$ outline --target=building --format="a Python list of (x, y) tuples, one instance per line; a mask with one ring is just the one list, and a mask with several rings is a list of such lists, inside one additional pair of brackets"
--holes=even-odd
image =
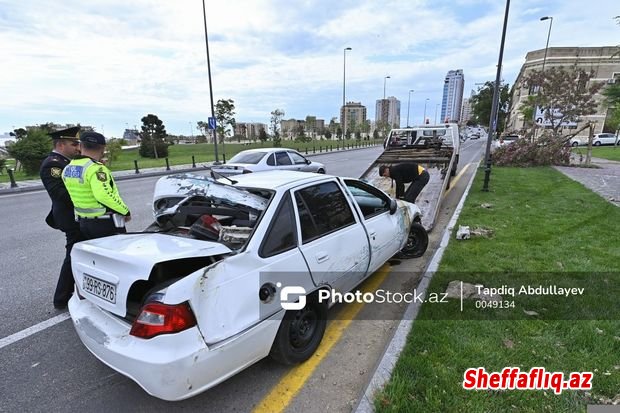
[[(545, 61), (545, 49), (536, 50), (526, 53), (525, 61), (514, 83), (511, 93), (511, 107), (505, 130), (517, 131), (523, 129), (525, 124), (532, 121), (524, 119), (519, 110), (522, 104), (526, 102), (530, 93), (535, 93), (525, 85), (524, 79), (530, 70), (542, 70), (544, 60), (545, 69), (552, 68), (581, 69), (587, 72), (593, 72), (594, 76), (589, 82), (596, 81), (608, 83), (620, 82), (620, 47), (608, 46), (601, 47), (551, 47), (547, 49), (547, 56)], [(607, 110), (604, 105), (598, 105), (597, 113), (590, 116), (585, 116), (576, 122), (568, 124), (562, 128), (576, 129), (587, 120), (595, 122), (595, 133), (603, 132)], [(585, 130), (576, 135), (582, 138), (587, 136), (589, 131)], [(602, 102), (603, 97), (600, 93), (594, 96), (597, 101)]]
[(123, 134), (123, 138), (127, 143), (127, 145), (131, 146), (139, 144), (141, 140), (140, 137), (139, 131), (136, 129), (125, 129)]
[(459, 122), (460, 120), (464, 86), (464, 74), (462, 69), (448, 71), (444, 81), (443, 95), (441, 109), (441, 117), (440, 122)]
[(250, 140), (254, 141), (259, 139), (260, 130), (264, 129), (266, 133), (268, 130), (267, 125), (262, 123), (246, 122), (236, 122), (234, 130), (234, 136), (242, 136), (246, 140)]
[(318, 119), (314, 116), (308, 115), (305, 120), (290, 119), (281, 121), (281, 135), (283, 139), (295, 139), (299, 134), (300, 128), (303, 128), (305, 135), (310, 137), (315, 138), (321, 134), (325, 127), (325, 121), (322, 119)]
[(376, 104), (375, 123), (387, 123), (391, 127), (396, 128), (400, 128), (400, 102), (396, 97), (391, 96), (386, 99), (377, 99)]
[(471, 119), (472, 114), (472, 110), (469, 98), (464, 98), (462, 102), (462, 105), (460, 119), (460, 123), (464, 125), (465, 124)]
[(344, 107), (341, 107), (340, 116), (340, 124), (344, 125), (346, 119), (347, 131), (351, 131), (355, 129), (359, 126), (365, 124), (367, 119), (367, 108), (360, 103), (362, 102), (347, 102)]

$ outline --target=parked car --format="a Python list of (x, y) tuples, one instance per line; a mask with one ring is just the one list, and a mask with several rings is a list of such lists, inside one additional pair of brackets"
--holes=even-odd
[[(190, 397), (223, 381), (268, 355), (287, 364), (299, 363), (311, 357), (323, 338), (329, 304), (318, 300), (319, 290), (350, 291), (397, 253), (410, 257), (422, 256), (429, 240), (416, 205), (389, 197), (382, 191), (360, 180), (297, 172), (270, 171), (236, 176), (234, 185), (200, 176), (187, 174), (164, 177), (157, 181), (153, 203), (155, 223), (142, 233), (123, 234), (77, 243), (72, 251), (72, 265), (77, 291), (69, 301), (69, 311), (78, 336), (87, 348), (105, 364), (134, 380), (151, 395), (167, 400), (178, 400)], [(295, 303), (297, 309), (283, 309), (291, 296), (283, 290), (290, 286), (302, 290)]]
[(521, 138), (519, 135), (504, 135), (499, 137), (499, 139), (494, 140), (493, 143), (493, 148), (496, 149), (506, 145), (509, 145)]
[[(600, 133), (598, 134), (594, 134), (593, 139), (593, 143), (592, 141), (593, 146), (610, 145), (616, 145), (616, 135), (612, 133)], [(574, 147), (580, 146), (588, 144), (588, 138), (579, 138), (575, 137), (570, 139), (570, 145)]]
[(284, 170), (310, 172), (321, 173), (325, 173), (326, 169), (324, 165), (318, 162), (314, 162), (306, 158), (294, 150), (283, 148), (261, 148), (242, 151), (233, 156), (226, 164), (213, 167), (212, 170), (218, 174), (224, 176), (230, 176), (240, 174), (272, 170)]

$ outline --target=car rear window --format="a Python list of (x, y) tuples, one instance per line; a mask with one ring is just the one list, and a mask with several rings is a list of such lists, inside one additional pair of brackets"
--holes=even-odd
[(263, 157), (265, 156), (265, 152), (241, 152), (231, 158), (228, 162), (232, 163), (258, 164)]

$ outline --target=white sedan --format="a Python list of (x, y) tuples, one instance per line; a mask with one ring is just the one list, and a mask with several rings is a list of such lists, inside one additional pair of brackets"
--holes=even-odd
[(397, 253), (407, 257), (420, 257), (426, 250), (428, 237), (420, 222), (420, 211), (416, 205), (392, 199), (378, 189), (359, 180), (316, 174), (274, 171), (236, 176), (234, 186), (197, 175), (178, 175), (161, 178), (156, 185), (154, 204), (155, 223), (144, 232), (118, 235), (77, 243), (72, 251), (72, 266), (77, 289), (69, 303), (69, 312), (78, 335), (87, 348), (105, 364), (134, 380), (150, 394), (166, 400), (185, 399), (212, 387), (268, 355), (287, 364), (303, 362), (313, 354), (323, 337), (328, 307), (332, 304), (321, 299), (320, 291), (349, 292)]
[(222, 176), (227, 176), (271, 170), (283, 170), (309, 172), (321, 173), (325, 173), (326, 169), (323, 164), (309, 160), (295, 150), (283, 148), (260, 148), (242, 151), (235, 155), (225, 164), (212, 167), (212, 171), (216, 172), (215, 178)]

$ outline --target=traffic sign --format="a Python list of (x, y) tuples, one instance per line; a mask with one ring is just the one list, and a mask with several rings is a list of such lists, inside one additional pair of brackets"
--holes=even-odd
[(208, 129), (213, 130), (217, 129), (216, 128), (216, 118), (214, 117), (209, 117), (208, 120)]

